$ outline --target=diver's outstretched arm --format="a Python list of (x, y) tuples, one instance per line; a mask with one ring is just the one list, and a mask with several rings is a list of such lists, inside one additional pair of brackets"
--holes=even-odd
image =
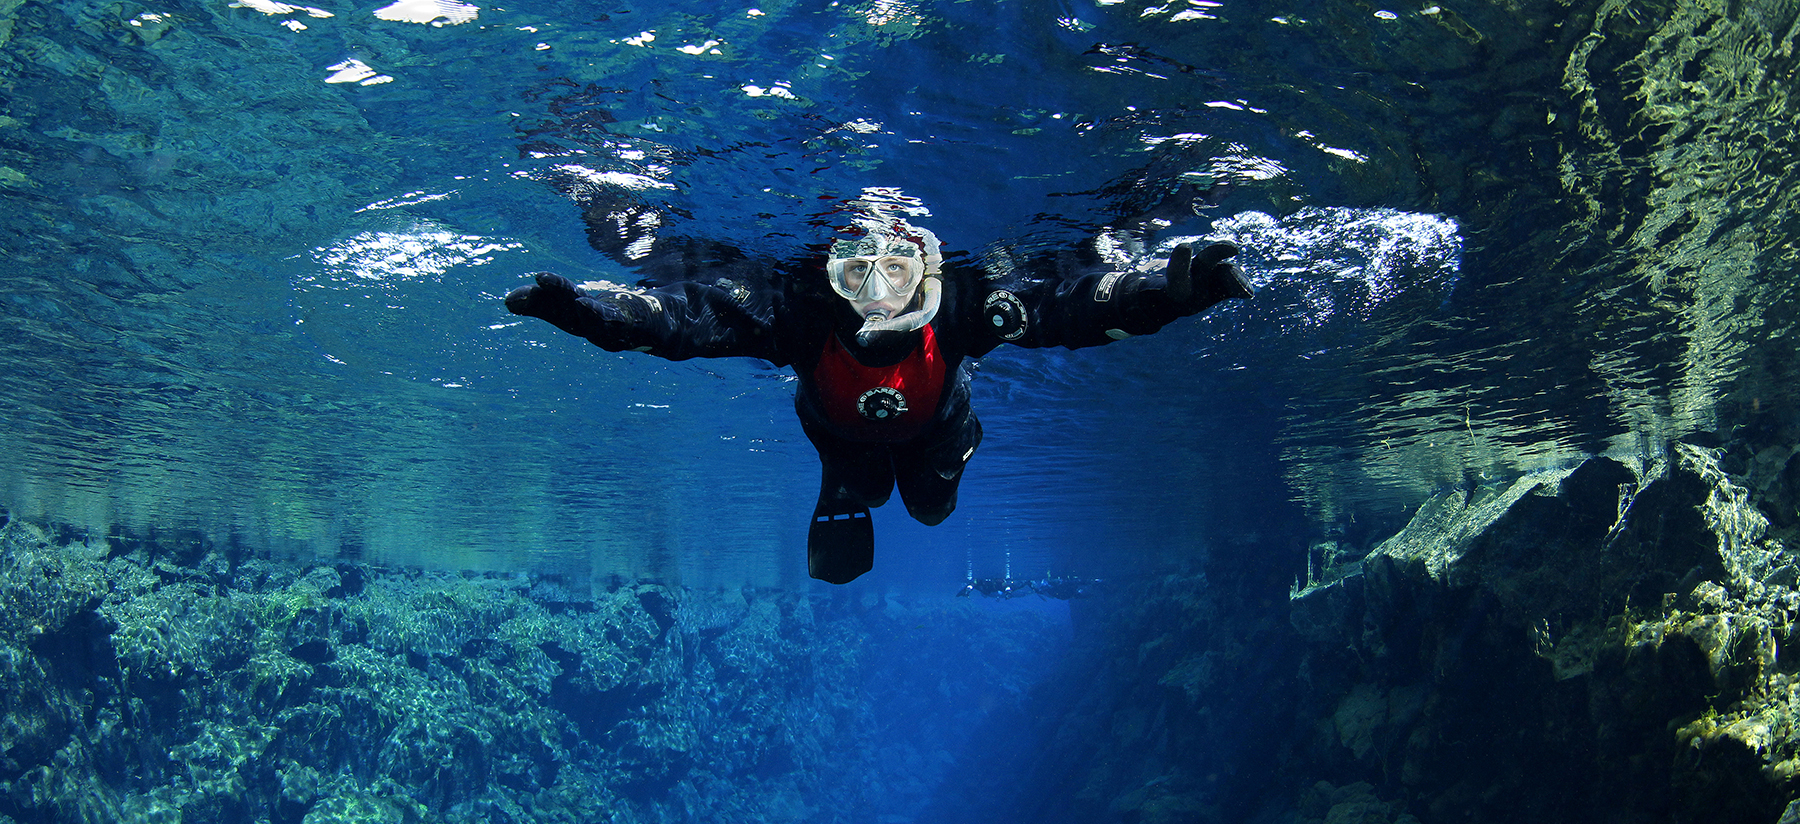
[(1104, 344), (1130, 337), (1154, 333), (1177, 319), (1197, 314), (1226, 299), (1248, 299), (1256, 293), (1240, 268), (1229, 260), (1239, 252), (1235, 244), (1220, 242), (1196, 251), (1188, 244), (1175, 248), (1163, 274), (1103, 270), (1072, 276), (1055, 273), (1014, 291), (997, 289), (985, 294), (982, 326), (991, 330), (997, 341), (1028, 347), (1064, 346), (1071, 349)]
[(697, 357), (755, 357), (778, 361), (770, 328), (769, 295), (751, 294), (745, 287), (682, 282), (655, 289), (614, 287), (586, 289), (554, 273), (536, 273), (534, 284), (515, 289), (505, 297), (507, 309), (514, 314), (539, 318), (610, 351), (638, 350), (674, 361)]

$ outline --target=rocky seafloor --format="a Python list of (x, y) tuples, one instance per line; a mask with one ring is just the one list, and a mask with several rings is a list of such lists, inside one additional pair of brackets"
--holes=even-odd
[(391, 571), (351, 565), (305, 565), (245, 557), (176, 535), (145, 540), (62, 535), (13, 520), (0, 534), (0, 821), (119, 822), (872, 821), (870, 809), (907, 820), (955, 762), (962, 731), (1016, 709), (1066, 639), (1043, 611), (993, 609), (947, 598), (936, 607), (766, 591), (702, 592), (627, 582), (576, 594), (545, 578)]

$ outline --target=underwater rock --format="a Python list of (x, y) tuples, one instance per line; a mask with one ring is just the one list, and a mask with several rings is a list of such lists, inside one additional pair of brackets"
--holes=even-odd
[(1342, 540), (1311, 541), (1312, 578), (1290, 589), (1287, 610), (1269, 605), (1270, 583), (1253, 574), (1263, 556), (1216, 555), (1205, 572), (1118, 583), (1093, 602), (1065, 672), (1034, 690), (1024, 728), (1006, 732), (1033, 752), (1001, 764), (1020, 775), (1020, 792), (987, 803), (976, 779), (951, 786), (963, 803), (932, 807), (932, 820), (1153, 821), (1449, 822), (1460, 821), (1708, 822), (1762, 824), (1776, 820), (1800, 791), (1800, 684), (1791, 652), (1800, 597), (1792, 583), (1792, 547), (1761, 511), (1794, 503), (1730, 470), (1767, 448), (1729, 440), (1711, 449), (1679, 443), (1641, 460), (1602, 457), (1487, 488), (1446, 492), (1421, 505), (1410, 522), (1359, 555)]
[[(1410, 794), (1427, 822), (1452, 809), (1474, 809), (1477, 819), (1509, 819), (1553, 807), (1582, 820), (1774, 821), (1795, 789), (1800, 739), (1791, 677), (1779, 659), (1797, 603), (1788, 549), (1767, 536), (1766, 522), (1739, 481), (1719, 469), (1720, 452), (1676, 443), (1669, 454), (1635, 468), (1607, 458), (1592, 458), (1573, 470), (1530, 475), (1500, 490), (1449, 493), (1423, 505), (1412, 521), (1341, 578), (1296, 590), (1291, 624), (1309, 643), (1307, 672), (1334, 674), (1314, 684), (1325, 695), (1338, 694), (1327, 720), (1340, 755), (1315, 750), (1314, 767)], [(1453, 765), (1470, 748), (1528, 765), (1533, 787), (1501, 774), (1484, 781)], [(1631, 796), (1625, 804), (1596, 791), (1602, 786)]]
[(128, 540), (57, 542), (37, 527), (12, 519), (0, 533), (0, 819), (87, 822), (191, 820), (297, 822), (867, 821), (872, 810), (907, 818), (931, 797), (954, 763), (942, 746), (989, 714), (1017, 704), (1051, 661), (1060, 637), (1040, 612), (992, 616), (965, 603), (923, 610), (890, 600), (867, 606), (773, 591), (696, 592), (649, 584), (620, 584), (583, 595), (522, 576), (382, 570), (345, 564), (301, 566)]
[(1401, 804), (1381, 801), (1372, 785), (1365, 782), (1356, 782), (1339, 788), (1322, 780), (1300, 796), (1296, 824), (1417, 824), (1418, 820), (1404, 811)]

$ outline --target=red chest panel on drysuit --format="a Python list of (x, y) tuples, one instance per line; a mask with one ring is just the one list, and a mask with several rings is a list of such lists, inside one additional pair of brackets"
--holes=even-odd
[(905, 359), (891, 366), (871, 367), (861, 364), (846, 349), (835, 334), (829, 336), (814, 376), (823, 410), (829, 423), (850, 437), (863, 441), (901, 442), (919, 435), (934, 417), (945, 383), (945, 363), (930, 325), (923, 327), (921, 342)]

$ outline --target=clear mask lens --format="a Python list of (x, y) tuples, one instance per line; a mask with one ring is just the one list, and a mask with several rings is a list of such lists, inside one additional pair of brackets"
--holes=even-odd
[(852, 300), (872, 300), (888, 295), (907, 297), (916, 289), (923, 274), (923, 264), (918, 258), (907, 256), (883, 256), (879, 257), (862, 257), (834, 260), (828, 266), (833, 288), (842, 297)]

